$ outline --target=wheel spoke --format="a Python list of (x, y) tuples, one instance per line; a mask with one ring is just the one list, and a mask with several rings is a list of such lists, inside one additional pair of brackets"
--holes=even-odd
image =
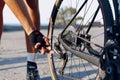
[[(106, 13), (106, 11), (102, 9), (100, 4), (101, 0), (62, 0), (57, 0), (54, 8), (53, 9), (52, 15), (53, 19), (51, 23), (50, 24), (49, 30), (52, 46), (51, 44), (51, 49), (54, 49), (57, 54), (55, 54), (51, 56), (53, 64), (52, 62), (51, 64), (52, 68), (51, 70), (53, 74), (52, 77), (56, 79), (52, 79), (55, 80), (57, 80), (57, 78), (61, 80), (82, 80), (82, 79), (86, 80), (95, 79), (95, 78), (98, 74), (99, 60), (100, 56), (104, 49), (104, 46), (105, 42), (107, 39), (106, 37), (107, 33), (105, 32), (107, 28), (106, 23), (109, 22), (108, 19), (107, 22), (105, 20), (107, 19), (105, 13)], [(56, 9), (60, 4), (59, 3), (59, 1), (62, 2), (62, 3), (59, 9), (58, 8)], [(66, 58), (62, 56), (66, 54), (67, 56), (67, 58)], [(103, 0), (102, 4), (104, 2)], [(59, 5), (57, 5), (58, 2)], [(50, 26), (53, 25), (53, 27)], [(60, 56), (60, 57), (57, 56), (61, 55)]]

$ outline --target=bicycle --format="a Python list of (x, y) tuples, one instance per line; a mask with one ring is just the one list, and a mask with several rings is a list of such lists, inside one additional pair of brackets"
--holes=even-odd
[[(48, 31), (48, 36), (51, 40), (51, 49), (54, 49), (57, 54), (52, 55), (48, 55), (48, 61), (50, 68), (51, 75), (53, 80), (81, 80), (85, 79), (89, 80), (93, 79), (100, 80), (98, 79), (109, 80), (113, 80), (120, 79), (119, 74), (120, 76), (120, 68), (119, 64), (120, 62), (119, 58), (120, 59), (119, 55), (120, 49), (119, 44), (120, 46), (120, 28), (119, 30), (120, 23), (118, 5), (119, 7), (118, 0), (112, 0), (113, 7), (111, 10), (111, 4), (110, 6), (109, 0), (56, 0), (55, 4), (54, 5), (50, 19)], [(83, 73), (87, 72), (86, 73), (86, 74)]]

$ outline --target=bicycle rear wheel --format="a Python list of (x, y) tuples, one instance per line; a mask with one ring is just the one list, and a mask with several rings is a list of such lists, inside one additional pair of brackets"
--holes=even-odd
[(48, 55), (48, 60), (52, 77), (53, 80), (77, 80), (84, 79), (86, 80), (95, 79), (96, 76), (98, 72), (99, 58), (101, 52), (103, 51), (104, 45), (108, 38), (108, 30), (112, 29), (113, 25), (113, 21), (111, 9), (109, 4), (108, 0), (56, 0), (51, 16), (50, 21), (48, 32), (48, 36), (51, 40), (51, 49), (53, 49), (55, 50), (57, 54), (52, 55)]

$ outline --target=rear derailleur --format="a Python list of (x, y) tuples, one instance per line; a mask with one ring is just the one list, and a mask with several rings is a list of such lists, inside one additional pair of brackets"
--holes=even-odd
[(64, 70), (68, 61), (68, 56), (66, 52), (65, 53), (61, 47), (59, 42), (55, 42), (54, 45), (54, 49), (57, 54), (58, 54), (57, 57), (58, 59), (62, 59), (63, 61), (63, 63), (59, 71), (59, 72), (62, 76), (64, 74)]

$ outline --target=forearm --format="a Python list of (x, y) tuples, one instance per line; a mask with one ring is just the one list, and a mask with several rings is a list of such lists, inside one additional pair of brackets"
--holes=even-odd
[(38, 31), (40, 28), (40, 19), (39, 6), (39, 0), (24, 0), (26, 5), (31, 19), (33, 23), (37, 29)]
[(23, 1), (24, 0), (4, 0), (5, 2), (9, 7), (15, 15), (20, 22), (22, 24), (23, 28), (27, 34), (28, 35), (35, 30), (35, 27), (32, 22), (28, 13), (25, 5)]

